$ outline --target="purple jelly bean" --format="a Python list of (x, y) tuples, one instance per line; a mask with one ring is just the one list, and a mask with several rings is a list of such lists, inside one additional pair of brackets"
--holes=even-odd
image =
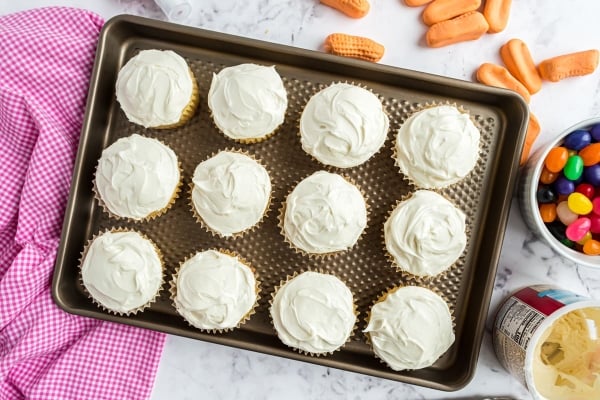
[(583, 173), (585, 181), (597, 187), (600, 186), (600, 164), (596, 164), (585, 168)]
[(596, 142), (600, 142), (600, 123), (592, 126), (590, 130), (591, 135)]
[(586, 130), (579, 129), (572, 132), (566, 136), (563, 142), (563, 146), (569, 149), (578, 151), (590, 144), (592, 140), (592, 136), (590, 132)]
[(561, 175), (557, 179), (554, 183), (554, 188), (556, 192), (560, 195), (568, 195), (575, 191), (576, 182), (572, 181)]

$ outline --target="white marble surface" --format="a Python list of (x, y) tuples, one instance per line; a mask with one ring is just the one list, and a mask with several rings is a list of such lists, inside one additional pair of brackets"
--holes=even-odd
[[(600, 43), (600, 31), (597, 20), (600, 15), (600, 2), (588, 0), (553, 1), (543, 0), (514, 1), (508, 27), (503, 33), (483, 36), (480, 40), (438, 49), (430, 49), (423, 46), (424, 25), (420, 21), (421, 8), (409, 8), (400, 0), (372, 0), (372, 11), (362, 20), (352, 20), (312, 0), (263, 0), (247, 1), (225, 0), (190, 0), (194, 7), (187, 24), (213, 30), (311, 49), (319, 49), (325, 36), (334, 31), (368, 36), (384, 44), (387, 50), (381, 63), (472, 81), (475, 69), (483, 62), (499, 62), (498, 48), (510, 38), (517, 37), (525, 41), (537, 61), (560, 54), (597, 47)], [(290, 399), (432, 399), (463, 398), (478, 395), (511, 395), (519, 399), (530, 399), (525, 389), (500, 366), (493, 353), (489, 332), (490, 319), (488, 315), (488, 325), (475, 377), (470, 384), (458, 392), (448, 393), (260, 354), (173, 336), (168, 337), (151, 399), (243, 399), (247, 398)], [(591, 297), (600, 298), (600, 272), (575, 265), (560, 258), (548, 246), (534, 238), (522, 222), (517, 205), (513, 202), (490, 309), (490, 316), (501, 300), (514, 289), (533, 283), (556, 283), (562, 287)], [(539, 118), (543, 130), (536, 148), (579, 120), (600, 115), (600, 70), (592, 75), (556, 83), (545, 83), (541, 92), (532, 97), (531, 109)], [(151, 0), (111, 0), (88, 2), (72, 0), (31, 0), (23, 2), (0, 1), (0, 15), (39, 6), (65, 5), (89, 8), (106, 18), (121, 13), (129, 13), (161, 19), (166, 17)]]

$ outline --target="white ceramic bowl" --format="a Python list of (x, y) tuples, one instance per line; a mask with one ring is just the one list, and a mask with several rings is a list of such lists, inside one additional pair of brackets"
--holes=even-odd
[(558, 253), (564, 257), (580, 265), (599, 268), (600, 266), (600, 256), (590, 256), (572, 249), (564, 245), (549, 232), (541, 218), (538, 207), (536, 196), (539, 180), (544, 164), (544, 160), (551, 149), (562, 144), (564, 137), (573, 131), (579, 129), (589, 129), (594, 125), (600, 123), (600, 117), (596, 117), (579, 122), (564, 131), (553, 140), (532, 154), (521, 172), (519, 182), (518, 195), (521, 214), (528, 226), (536, 235), (544, 240)]

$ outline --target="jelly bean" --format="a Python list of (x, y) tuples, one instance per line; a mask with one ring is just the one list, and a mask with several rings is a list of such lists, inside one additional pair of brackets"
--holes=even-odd
[(595, 186), (600, 186), (600, 166), (599, 164), (595, 164), (584, 169), (584, 174), (583, 174), (586, 181), (587, 182)]
[(588, 214), (592, 211), (593, 207), (592, 202), (587, 197), (580, 193), (576, 192), (570, 194), (567, 201), (569, 209), (573, 212), (579, 215), (584, 215)]
[(544, 223), (548, 223), (552, 222), (556, 219), (557, 215), (556, 208), (556, 204), (552, 203), (547, 203), (549, 204), (541, 204), (539, 208), (540, 214), (542, 219)]
[(568, 194), (560, 194), (557, 199), (556, 203), (558, 204), (558, 203), (567, 201), (568, 197)]
[(560, 176), (554, 183), (553, 187), (557, 194), (562, 195), (568, 195), (575, 191), (575, 182), (572, 181), (563, 176)]
[(561, 223), (567, 226), (579, 218), (577, 214), (573, 212), (569, 209), (567, 201), (563, 201), (558, 204), (556, 210), (557, 212), (557, 216)]
[(593, 212), (598, 215), (600, 215), (600, 197), (595, 197), (592, 201), (593, 208)]
[(572, 181), (574, 181), (580, 178), (583, 172), (584, 164), (583, 166), (583, 161), (581, 157), (577, 155), (572, 155), (574, 156), (569, 157), (566, 164), (565, 164), (563, 172), (566, 178)]
[(541, 173), (540, 180), (540, 182), (544, 184), (548, 184), (552, 183), (559, 177), (559, 173), (555, 173), (550, 171), (544, 167)]
[(551, 149), (545, 159), (544, 164), (549, 171), (553, 172), (557, 172), (561, 171), (564, 167), (568, 159), (568, 150), (564, 147), (556, 147)]
[(595, 124), (595, 125), (591, 127), (590, 132), (592, 136), (596, 141), (600, 142), (600, 124)]
[(587, 232), (588, 234), (591, 224), (589, 218), (583, 217), (578, 219), (574, 222), (567, 226), (565, 233), (568, 239), (576, 242), (580, 240), (584, 237)]
[(570, 157), (577, 154), (577, 151), (572, 149), (568, 149), (568, 157)]
[(592, 234), (589, 230), (581, 239), (577, 241), (577, 244), (584, 245), (587, 241), (592, 239)]
[(587, 216), (590, 220), (591, 224), (590, 228), (590, 232), (593, 234), (600, 234), (600, 216), (599, 216), (595, 214), (591, 214)]
[(595, 240), (591, 239), (584, 244), (583, 248), (583, 252), (588, 255), (600, 255), (600, 241)]
[(575, 189), (575, 191), (582, 194), (587, 197), (591, 200), (595, 197), (595, 188), (590, 184), (586, 183), (582, 183), (578, 185), (577, 185)]
[(582, 149), (591, 143), (592, 139), (592, 135), (589, 131), (580, 129), (581, 130), (576, 130), (572, 132), (566, 136), (563, 142), (563, 146), (569, 149), (577, 150), (578, 151)]
[(600, 143), (594, 143), (587, 146), (580, 151), (579, 155), (582, 159), (585, 166), (591, 166), (597, 164), (600, 160)]
[(554, 222), (546, 225), (547, 228), (552, 235), (553, 236), (559, 241), (566, 239), (568, 240), (565, 233), (566, 231), (566, 227), (562, 224), (557, 221)]
[(540, 186), (538, 189), (536, 194), (537, 202), (541, 204), (554, 202), (556, 199), (556, 194), (550, 187), (546, 186)]

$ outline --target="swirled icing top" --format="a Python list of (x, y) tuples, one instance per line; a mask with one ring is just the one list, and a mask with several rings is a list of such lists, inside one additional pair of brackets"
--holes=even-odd
[(208, 96), (208, 104), (213, 116), (214, 121), (217, 126), (224, 134), (233, 139), (238, 140), (261, 138), (273, 132), (283, 122), (288, 103), (287, 94), (282, 81), (274, 66), (269, 67), (253, 64), (241, 64), (224, 68), (218, 74), (214, 73)]
[(252, 270), (237, 258), (214, 250), (207, 250), (196, 254), (182, 264), (177, 276), (175, 303), (177, 311), (192, 325), (200, 329), (213, 330), (235, 328), (252, 309), (257, 299), (256, 281)]
[(342, 168), (352, 167), (363, 163), (379, 150), (386, 138), (389, 125), (389, 121), (378, 98), (370, 91), (354, 85), (343, 83), (337, 83), (326, 88), (311, 97), (302, 113), (300, 124), (300, 130), (302, 146), (305, 151), (322, 163)]
[(308, 253), (325, 254), (345, 250), (353, 246), (356, 242), (367, 224), (367, 215), (365, 201), (359, 189), (339, 175), (323, 171), (318, 171), (301, 181), (287, 197), (283, 224), (284, 232), (288, 240), (296, 247)]
[(418, 369), (430, 366), (452, 345), (455, 339), (450, 311), (444, 300), (438, 295), (426, 288), (411, 286), (406, 286), (386, 295), (385, 300), (376, 303), (371, 309), (368, 325), (364, 331), (369, 334), (375, 354), (389, 365), (394, 371)]
[(213, 157), (201, 163), (196, 167), (193, 178), (192, 202), (198, 214), (211, 229), (225, 236), (241, 232), (253, 226), (260, 221), (269, 203), (271, 192), (271, 184), (269, 176), (265, 168), (249, 156), (234, 152), (222, 151)]
[(471, 120), (468, 114), (463, 114), (456, 107), (444, 105), (425, 109), (412, 115), (406, 121), (398, 131), (396, 146), (396, 161), (403, 173), (407, 175), (416, 185), (425, 188), (442, 188), (461, 180), (475, 167), (479, 154), (480, 133)]
[(334, 276), (315, 272), (304, 272), (284, 284), (275, 294), (271, 308), (271, 314), (275, 328), (280, 339), (286, 345), (311, 353), (318, 354), (331, 352), (342, 346), (347, 340), (351, 333), (356, 321), (356, 317), (352, 294), (346, 285), (340, 280)]
[(433, 276), (447, 269), (459, 258), (466, 246), (465, 219), (464, 213), (443, 197), (435, 192), (425, 190), (421, 190), (416, 192), (408, 199), (398, 204), (384, 225), (385, 242), (387, 250), (393, 257), (397, 265), (408, 272), (420, 276)]
[(127, 117), (130, 121), (148, 128), (169, 125), (179, 122), (183, 111), (191, 100), (193, 92), (193, 76), (185, 59), (171, 50), (152, 50), (142, 50), (124, 65), (118, 73), (116, 85), (116, 97)]
[(135, 219), (142, 219), (168, 206), (175, 193), (180, 180), (179, 164), (175, 153), (168, 147), (155, 139), (134, 134), (128, 137), (121, 138), (103, 150), (96, 172), (96, 188), (101, 199), (110, 212), (118, 216)]
[(96, 301), (108, 309), (116, 312), (125, 313), (138, 309), (153, 299), (159, 290), (162, 283), (162, 262), (153, 243), (136, 232), (131, 231), (123, 232), (113, 232), (109, 231), (95, 238), (86, 251), (81, 268), (83, 285)]

